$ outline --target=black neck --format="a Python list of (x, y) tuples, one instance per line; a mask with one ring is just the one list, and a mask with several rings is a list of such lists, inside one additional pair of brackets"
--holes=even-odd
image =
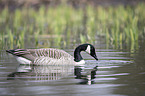
[[(85, 51), (87, 49), (84, 47), (82, 47), (82, 45), (80, 46), (79, 46), (75, 49), (74, 54), (74, 61), (78, 62), (82, 60), (83, 60), (83, 59), (80, 53), (81, 51)], [(83, 45), (83, 46), (84, 46), (85, 45)]]

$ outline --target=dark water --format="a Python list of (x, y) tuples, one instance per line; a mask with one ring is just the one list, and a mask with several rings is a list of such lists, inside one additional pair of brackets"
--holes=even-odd
[[(91, 57), (87, 54), (83, 52), (82, 54), (86, 61), (86, 65), (81, 67), (67, 66), (33, 66), (19, 65), (15, 59), (12, 55), (9, 55), (3, 50), (0, 51), (0, 95), (2, 96), (11, 95), (24, 96), (22, 95), (37, 96), (43, 95), (48, 96), (145, 96), (145, 68), (144, 55), (142, 55), (142, 52), (131, 53), (129, 52), (122, 52), (117, 50), (109, 49), (96, 49), (99, 60), (97, 63), (92, 57)], [(70, 50), (65, 50), (72, 55), (73, 55), (73, 50), (75, 49), (68, 49)]]

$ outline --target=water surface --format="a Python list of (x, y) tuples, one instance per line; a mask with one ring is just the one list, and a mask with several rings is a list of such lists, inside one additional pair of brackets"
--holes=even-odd
[[(19, 65), (13, 56), (6, 53), (5, 50), (1, 50), (0, 53), (0, 93), (2, 96), (15, 95), (20, 95), (18, 96), (27, 95), (38, 96), (42, 95), (53, 96), (90, 96), (88, 95), (95, 96), (144, 96), (145, 92), (145, 72), (144, 57), (138, 57), (140, 56), (140, 52), (136, 53), (124, 52), (116, 50), (110, 49), (96, 49), (96, 50), (99, 60), (98, 62), (94, 59), (84, 52), (82, 52), (83, 57), (86, 61), (86, 65), (81, 67), (67, 66), (34, 66), (33, 71), (28, 68), (32, 66), (29, 66)], [(66, 49), (66, 51), (72, 55), (73, 55), (73, 50), (75, 49)], [(12, 76), (14, 72), (15, 73), (16, 73), (14, 78), (10, 78), (7, 76)]]

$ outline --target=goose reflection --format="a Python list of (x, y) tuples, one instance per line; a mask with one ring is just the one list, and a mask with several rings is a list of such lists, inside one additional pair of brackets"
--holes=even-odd
[(10, 80), (18, 78), (21, 79), (19, 78), (24, 79), (39, 80), (56, 80), (69, 76), (71, 74), (73, 74), (74, 70), (73, 72), (74, 66), (59, 65), (55, 66), (57, 65), (36, 65), (38, 66), (34, 65), (22, 65), (22, 64), (18, 66), (17, 71), (18, 72), (14, 72), (10, 74), (9, 73), (7, 80)]
[(31, 65), (27, 64), (29, 65), (24, 65), (20, 64), (18, 67), (16, 72), (12, 72), (12, 73), (8, 75), (7, 80), (13, 80), (17, 78), (18, 79), (36, 80), (58, 80), (62, 78), (70, 76), (74, 74), (75, 75), (75, 79), (81, 79), (81, 82), (78, 83), (82, 84), (89, 84), (89, 85), (94, 83), (93, 79), (95, 78), (97, 69), (98, 66), (96, 66), (92, 69), (88, 69), (84, 67), (86, 66), (74, 66), (58, 65)]
[(92, 69), (89, 70), (84, 68), (85, 67), (80, 67), (76, 66), (74, 70), (74, 73), (76, 77), (74, 78), (79, 79), (81, 79), (81, 82), (78, 83), (82, 84), (86, 84), (90, 85), (94, 83), (93, 79), (97, 78), (96, 77), (96, 71), (98, 70), (97, 67), (99, 66), (96, 66)]

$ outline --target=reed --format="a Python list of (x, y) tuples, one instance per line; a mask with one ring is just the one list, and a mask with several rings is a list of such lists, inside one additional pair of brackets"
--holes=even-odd
[(129, 45), (131, 46), (130, 50), (138, 49), (138, 43), (141, 38), (144, 38), (145, 22), (145, 13), (144, 9), (145, 4), (139, 4), (135, 6), (129, 6), (125, 7), (122, 5), (114, 7), (110, 6), (106, 8), (101, 6), (95, 7), (88, 5), (87, 4), (85, 8), (73, 8), (72, 6), (68, 5), (63, 2), (63, 3), (59, 5), (54, 7), (50, 6), (49, 8), (44, 7), (46, 6), (41, 6), (39, 9), (29, 8), (16, 9), (14, 12), (10, 12), (7, 7), (0, 11), (0, 28), (3, 33), (0, 33), (0, 45), (5, 46), (2, 48), (22, 48), (27, 47), (24, 45), (27, 45), (25, 41), (30, 41), (34, 40), (37, 47), (39, 47), (39, 41), (41, 41), (40, 37), (40, 36), (45, 35), (49, 37), (45, 38), (44, 38), (42, 42), (44, 42), (45, 46), (46, 47), (50, 47), (51, 45), (59, 47), (66, 47), (67, 44), (84, 43), (95, 43), (95, 37), (98, 36), (105, 36), (106, 38), (106, 42), (107, 46), (111, 45), (118, 49), (123, 49), (123, 45)]
[[(99, 35), (105, 35), (106, 37), (107, 42), (110, 41), (110, 43), (114, 43), (112, 44), (116, 46), (114, 47), (117, 48), (122, 49), (122, 45), (124, 44), (129, 45), (133, 48), (129, 48), (133, 50), (136, 49), (138, 49), (138, 43), (140, 38), (141, 40), (141, 35), (143, 35), (144, 23), (144, 21), (140, 21), (145, 19), (144, 17), (143, 17), (139, 16), (142, 14), (142, 16), (145, 14), (145, 13), (141, 8), (145, 7), (143, 5), (145, 4), (140, 4), (135, 7), (133, 7), (133, 8), (129, 6), (126, 8), (122, 6), (120, 6), (114, 9), (112, 7), (106, 8), (99, 7), (97, 11), (99, 15), (99, 16), (96, 17), (98, 22), (99, 22), (98, 25), (99, 27), (96, 29), (99, 30)], [(109, 39), (110, 37), (110, 40)]]

